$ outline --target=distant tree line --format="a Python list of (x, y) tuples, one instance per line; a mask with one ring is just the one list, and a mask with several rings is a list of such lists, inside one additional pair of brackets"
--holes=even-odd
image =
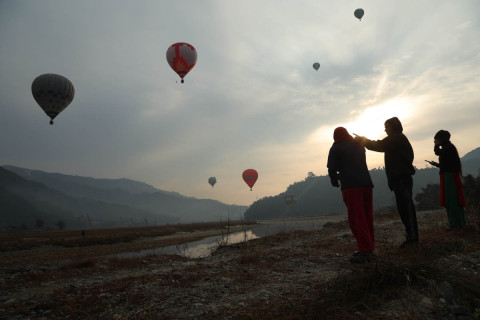
[(440, 190), (440, 184), (427, 184), (427, 187), (422, 188), (422, 192), (417, 194), (415, 197), (416, 203), (416, 209), (421, 211), (422, 210), (432, 210), (440, 208), (439, 200)]
[[(265, 197), (254, 202), (244, 214), (247, 220), (320, 215), (340, 213), (346, 213), (346, 208), (343, 202), (340, 189), (331, 187), (329, 176), (316, 176), (310, 171), (304, 180), (289, 185), (286, 191), (275, 196)], [(416, 169), (414, 177), (414, 192), (417, 210), (439, 209), (439, 173), (437, 168)], [(375, 210), (395, 207), (394, 196), (388, 186), (384, 168), (377, 168), (369, 171), (374, 184), (373, 201)], [(465, 195), (471, 205), (479, 205), (479, 177), (475, 178), (471, 175), (467, 175), (464, 179), (464, 187)], [(289, 206), (286, 199), (291, 199), (293, 195), (296, 199), (295, 204)]]
[[(422, 192), (417, 194), (415, 198), (417, 210), (432, 210), (440, 208), (439, 202), (440, 186), (439, 184), (428, 184), (426, 187), (422, 188)], [(478, 210), (480, 203), (480, 175), (475, 178), (470, 174), (463, 178), (463, 185), (465, 197), (467, 201), (467, 208), (469, 209)]]
[[(311, 172), (308, 172), (307, 176), (304, 180), (296, 182), (288, 186), (285, 192), (277, 195), (262, 198), (254, 202), (247, 210), (244, 215), (246, 220), (257, 219), (268, 219), (289, 217), (310, 216), (347, 212), (339, 189), (331, 187), (329, 176), (317, 176)], [(379, 206), (384, 206), (390, 203), (391, 197), (387, 184), (384, 172), (382, 169), (371, 170), (372, 180), (375, 175), (378, 192), (374, 195), (377, 197), (376, 202)], [(294, 196), (296, 200), (294, 205), (288, 205), (286, 198), (290, 198)], [(382, 190), (386, 187), (388, 191)]]

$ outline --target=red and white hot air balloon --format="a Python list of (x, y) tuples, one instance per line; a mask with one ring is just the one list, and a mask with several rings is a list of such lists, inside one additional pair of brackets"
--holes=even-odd
[(197, 53), (195, 49), (192, 45), (183, 42), (179, 42), (174, 44), (169, 47), (166, 53), (166, 57), (169, 64), (172, 69), (179, 75), (181, 79), (181, 83), (184, 83), (184, 78), (191, 69), (195, 66), (197, 59)]

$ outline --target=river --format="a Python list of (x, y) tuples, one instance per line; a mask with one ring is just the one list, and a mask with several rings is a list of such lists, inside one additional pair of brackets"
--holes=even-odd
[(302, 230), (309, 231), (322, 229), (323, 225), (328, 222), (337, 222), (347, 219), (346, 214), (340, 214), (338, 215), (328, 215), (313, 217), (289, 218), (283, 219), (257, 220), (258, 225), (248, 230), (227, 234), (208, 237), (198, 241), (190, 242), (181, 245), (162, 247), (134, 252), (128, 252), (115, 255), (120, 258), (133, 257), (139, 257), (157, 254), (176, 254), (190, 258), (201, 258), (209, 256), (219, 245), (226, 245), (238, 243), (282, 232), (290, 232), (298, 230)]

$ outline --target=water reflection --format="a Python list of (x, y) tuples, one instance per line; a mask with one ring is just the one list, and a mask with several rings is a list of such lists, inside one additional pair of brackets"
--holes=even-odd
[(164, 254), (175, 254), (189, 258), (201, 258), (210, 256), (212, 252), (216, 250), (219, 245), (230, 245), (251, 240), (259, 237), (249, 229), (245, 231), (237, 232), (226, 235), (221, 235), (204, 238), (204, 239), (179, 245), (143, 250), (135, 252), (128, 252), (115, 255), (117, 257), (121, 258), (142, 257), (155, 254), (159, 255)]
[(304, 230), (308, 231), (315, 230), (320, 230), (326, 222), (337, 222), (346, 219), (345, 215), (331, 215), (305, 218), (266, 220), (258, 221), (259, 225), (250, 230), (232, 233), (228, 235), (221, 235), (204, 238), (204, 239), (180, 245), (156, 248), (133, 252), (121, 253), (114, 256), (122, 258), (135, 257), (140, 257), (157, 254), (175, 254), (190, 258), (201, 258), (209, 256), (212, 252), (216, 250), (219, 245), (229, 245), (243, 242), (281, 232), (289, 232), (297, 230)]
[(248, 241), (259, 237), (250, 230), (246, 231), (238, 232), (223, 236), (211, 237), (201, 240), (194, 242), (189, 243), (179, 246), (174, 246), (175, 248), (182, 247), (179, 253), (182, 257), (183, 256), (190, 258), (200, 258), (208, 256), (220, 246), (223, 245), (230, 245), (234, 244)]

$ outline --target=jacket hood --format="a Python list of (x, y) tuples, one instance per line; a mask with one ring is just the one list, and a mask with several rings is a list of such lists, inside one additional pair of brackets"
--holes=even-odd
[(335, 142), (349, 141), (353, 140), (353, 138), (344, 127), (337, 127), (334, 131), (333, 137)]
[(393, 133), (402, 133), (403, 131), (403, 127), (400, 121), (396, 116), (385, 121), (385, 125), (390, 125)]

